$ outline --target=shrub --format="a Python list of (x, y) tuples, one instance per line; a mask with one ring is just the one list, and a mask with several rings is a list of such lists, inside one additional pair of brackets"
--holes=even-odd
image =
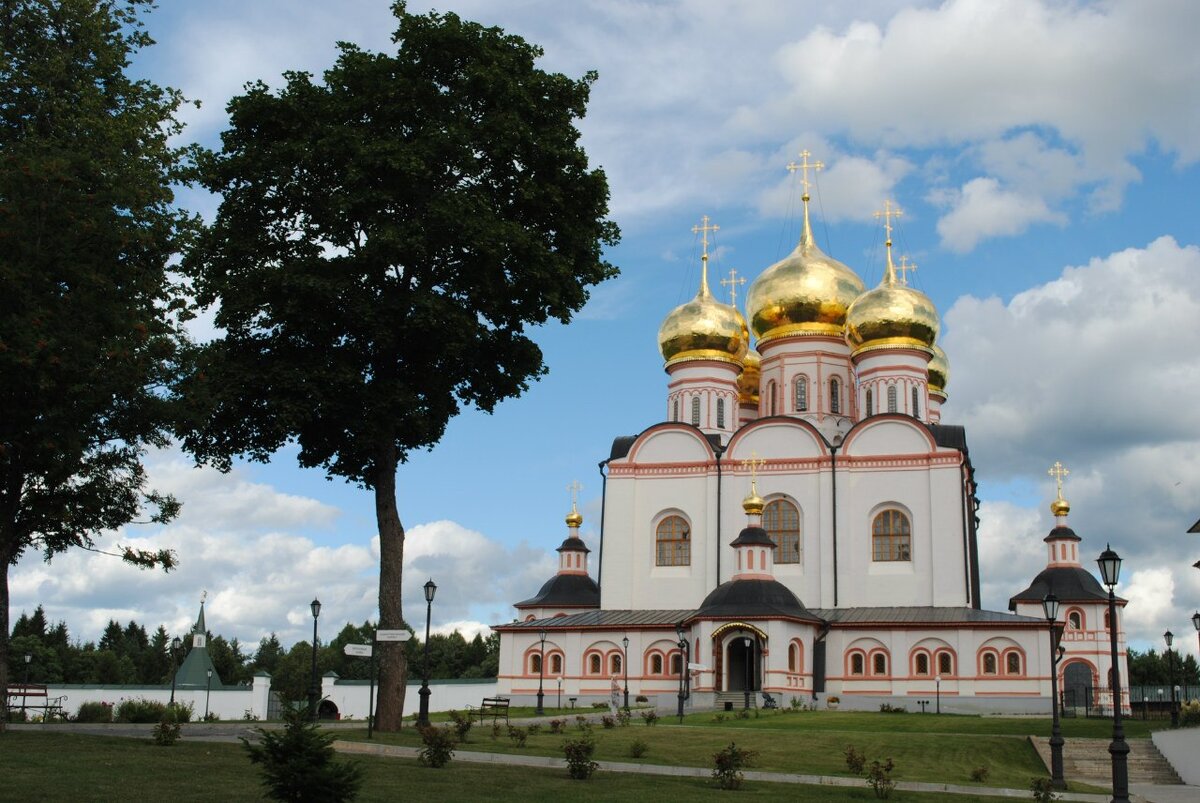
[(737, 748), (733, 742), (729, 746), (713, 755), (714, 767), (712, 771), (712, 776), (723, 790), (737, 790), (744, 781), (744, 769), (751, 766), (756, 753), (742, 748)]
[(541, 725), (538, 723), (531, 723), (526, 726), (529, 735), (532, 736), (537, 735), (541, 729)]
[(464, 714), (456, 710), (451, 710), (449, 714), (457, 740), (460, 742), (468, 742), (467, 736), (473, 725), (473, 721), (469, 714)]
[(648, 697), (640, 694), (636, 696), (635, 701), (637, 703), (648, 703)]
[(603, 728), (608, 729), (612, 729), (616, 727), (616, 718), (607, 714), (602, 716), (601, 721)]
[(867, 776), (867, 782), (873, 790), (877, 799), (888, 799), (895, 786), (895, 781), (890, 777), (895, 765), (892, 759), (888, 758), (882, 765), (879, 761), (873, 761)]
[(628, 726), (631, 721), (631, 714), (628, 708), (617, 711), (617, 723), (622, 727)]
[(888, 703), (881, 703), (879, 711), (885, 713), (907, 713), (907, 708), (904, 706), (894, 706)]
[(216, 712), (210, 711), (204, 715), (204, 722), (216, 722), (220, 720)]
[(161, 746), (172, 746), (181, 736), (181, 725), (177, 719), (173, 708), (167, 707), (160, 721), (155, 726), (152, 733), (155, 744)]
[(990, 773), (989, 767), (982, 765), (977, 767), (971, 771), (971, 780), (978, 782), (986, 782), (987, 779)]
[(602, 701), (592, 702), (592, 708), (599, 710), (607, 710), (610, 706), (608, 702)]
[(713, 719), (713, 722), (718, 723), (725, 721), (726, 717), (724, 714), (716, 714)]
[(639, 739), (635, 739), (631, 744), (629, 749), (630, 757), (639, 758), (645, 755), (648, 750), (649, 745), (643, 740)]
[(86, 723), (108, 723), (113, 721), (113, 705), (106, 702), (86, 702), (81, 704), (75, 718), (75, 722)]
[(747, 720), (750, 718), (749, 709), (745, 708), (740, 709), (734, 714), (734, 718), (741, 720)]
[(1031, 779), (1030, 786), (1034, 800), (1038, 803), (1052, 803), (1060, 798), (1055, 793), (1052, 780), (1047, 777), (1038, 777)]
[(657, 712), (652, 709), (644, 711), (639, 714), (647, 726), (652, 726), (656, 724), (659, 718)]
[(551, 734), (561, 734), (565, 731), (566, 720), (560, 719), (551, 719), (549, 725)]
[(803, 711), (808, 709), (804, 701), (797, 697), (794, 696), (790, 698), (789, 705), (790, 710), (795, 711)]
[(866, 762), (865, 755), (853, 745), (848, 745), (844, 752), (846, 765), (848, 770), (856, 775), (862, 774), (864, 770)]
[(508, 731), (509, 736), (517, 748), (524, 748), (529, 734), (528, 729), (516, 726), (509, 726)]
[(599, 766), (592, 758), (596, 744), (590, 733), (576, 739), (564, 741), (563, 748), (570, 778), (578, 780), (588, 780)]
[(258, 729), (260, 744), (251, 744), (245, 737), (241, 739), (252, 763), (261, 765), (268, 798), (285, 801), (316, 800), (338, 803), (354, 799), (362, 782), (362, 767), (356, 763), (335, 761), (335, 753), (332, 747), (333, 734), (321, 732), (315, 723), (308, 721), (308, 707), (286, 707), (283, 713), (284, 727), (283, 731)]
[(491, 732), (491, 738), (494, 740), (498, 739), (500, 735), (504, 732), (503, 727), (499, 723), (494, 721)]
[(582, 715), (575, 715), (576, 726), (581, 730), (590, 727), (586, 716)]
[(156, 701), (140, 698), (138, 699), (127, 699), (119, 702), (114, 712), (113, 721), (123, 723), (158, 723), (163, 717), (167, 708), (166, 704)]
[(1194, 726), (1200, 726), (1200, 700), (1192, 700), (1182, 704), (1180, 711), (1180, 725), (1185, 727)]
[(445, 766), (453, 756), (457, 743), (454, 734), (456, 730), (452, 727), (444, 727), (426, 726), (418, 729), (424, 746), (418, 753), (419, 764), (433, 768), (440, 768)]
[(243, 714), (243, 721), (257, 721), (261, 718), (251, 709), (246, 709)]

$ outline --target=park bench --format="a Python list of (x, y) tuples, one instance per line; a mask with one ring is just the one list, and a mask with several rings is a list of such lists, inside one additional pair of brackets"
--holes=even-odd
[(66, 719), (63, 704), (67, 697), (63, 696), (51, 697), (47, 686), (40, 684), (9, 683), (7, 690), (7, 708), (11, 711), (16, 709), (41, 711), (45, 721), (56, 717)]
[(763, 702), (763, 709), (778, 709), (778, 704), (772, 695), (766, 692), (762, 692)]
[(486, 718), (490, 716), (494, 725), (497, 720), (502, 718), (509, 725), (509, 712), (510, 702), (509, 698), (483, 698), (481, 705), (477, 708), (472, 709), (472, 713), (478, 712), (479, 717), (479, 721), (481, 725)]

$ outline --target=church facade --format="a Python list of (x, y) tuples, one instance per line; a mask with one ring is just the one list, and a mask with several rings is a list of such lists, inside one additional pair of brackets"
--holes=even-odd
[(667, 375), (665, 419), (634, 436), (617, 438), (605, 463), (600, 535), (594, 553), (578, 535), (582, 517), (572, 509), (557, 572), (532, 598), (516, 603), (517, 621), (492, 628), (501, 634), (499, 693), (527, 700), (541, 689), (587, 700), (619, 691), (665, 700), (685, 686), (691, 705), (703, 707), (767, 694), (778, 700), (862, 708), (927, 700), (944, 710), (1043, 711), (1049, 709), (1052, 646), (1040, 598), (1051, 591), (1079, 596), (1060, 615), (1086, 618), (1063, 645), (1079, 653), (1058, 667), (1087, 666), (1100, 686), (1108, 668), (1094, 636), (1101, 623), (1096, 580), (1082, 568), (1062, 510), (1046, 571), (1002, 613), (981, 607), (974, 473), (963, 428), (941, 423), (949, 365), (937, 342), (940, 321), (931, 299), (909, 285), (891, 257), (891, 205), (882, 213), (888, 233), (884, 279), (870, 291), (852, 269), (820, 252), (809, 223), (806, 154), (803, 234), (795, 251), (756, 277), (746, 296), (746, 315), (715, 298), (708, 287), (707, 218), (696, 230), (704, 235), (701, 281), (696, 297), (667, 314), (658, 339)]

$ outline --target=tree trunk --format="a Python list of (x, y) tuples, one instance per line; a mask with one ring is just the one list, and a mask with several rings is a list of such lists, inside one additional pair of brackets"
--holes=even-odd
[(9, 566), (11, 562), (6, 549), (0, 552), (0, 734), (6, 730), (8, 717), (8, 661), (10, 646), (9, 642), (10, 600), (8, 581)]
[[(395, 479), (398, 460), (395, 445), (389, 442), (379, 448), (374, 485), (377, 522), (380, 541), (379, 608), (379, 629), (399, 629), (404, 627), (402, 608), (402, 577), (404, 541), (405, 533), (398, 514), (395, 491)], [(376, 645), (379, 655), (378, 695), (375, 728), (383, 733), (400, 730), (406, 690), (407, 670), (403, 642), (384, 642)]]

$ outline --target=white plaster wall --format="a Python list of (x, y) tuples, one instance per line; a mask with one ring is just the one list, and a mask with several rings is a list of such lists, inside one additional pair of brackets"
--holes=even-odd
[(1200, 762), (1195, 761), (1200, 754), (1200, 728), (1152, 731), (1151, 737), (1154, 744), (1172, 766), (1186, 785), (1200, 786)]
[[(73, 717), (84, 702), (105, 702), (115, 705), (130, 699), (145, 699), (166, 704), (171, 700), (171, 686), (118, 686), (83, 684), (47, 684), (49, 698), (64, 696), (63, 710)], [(266, 719), (270, 679), (268, 675), (254, 678), (253, 685), (212, 689), (208, 694), (208, 711), (223, 720), (240, 720), (246, 718), (247, 711), (255, 718)], [(175, 695), (176, 703), (182, 705), (191, 704), (193, 708), (193, 722), (202, 719), (205, 711), (206, 697), (205, 688), (176, 688)]]
[[(430, 680), (430, 712), (465, 710), (468, 705), (478, 707), (484, 697), (493, 697), (499, 694), (496, 679), (483, 679), (478, 681), (448, 681)], [(322, 696), (336, 705), (341, 719), (366, 719), (370, 709), (370, 684), (366, 681), (344, 681), (327, 676), (323, 679)], [(419, 710), (420, 679), (410, 676), (405, 696), (403, 714), (407, 716)], [(378, 687), (375, 691), (378, 706)]]

